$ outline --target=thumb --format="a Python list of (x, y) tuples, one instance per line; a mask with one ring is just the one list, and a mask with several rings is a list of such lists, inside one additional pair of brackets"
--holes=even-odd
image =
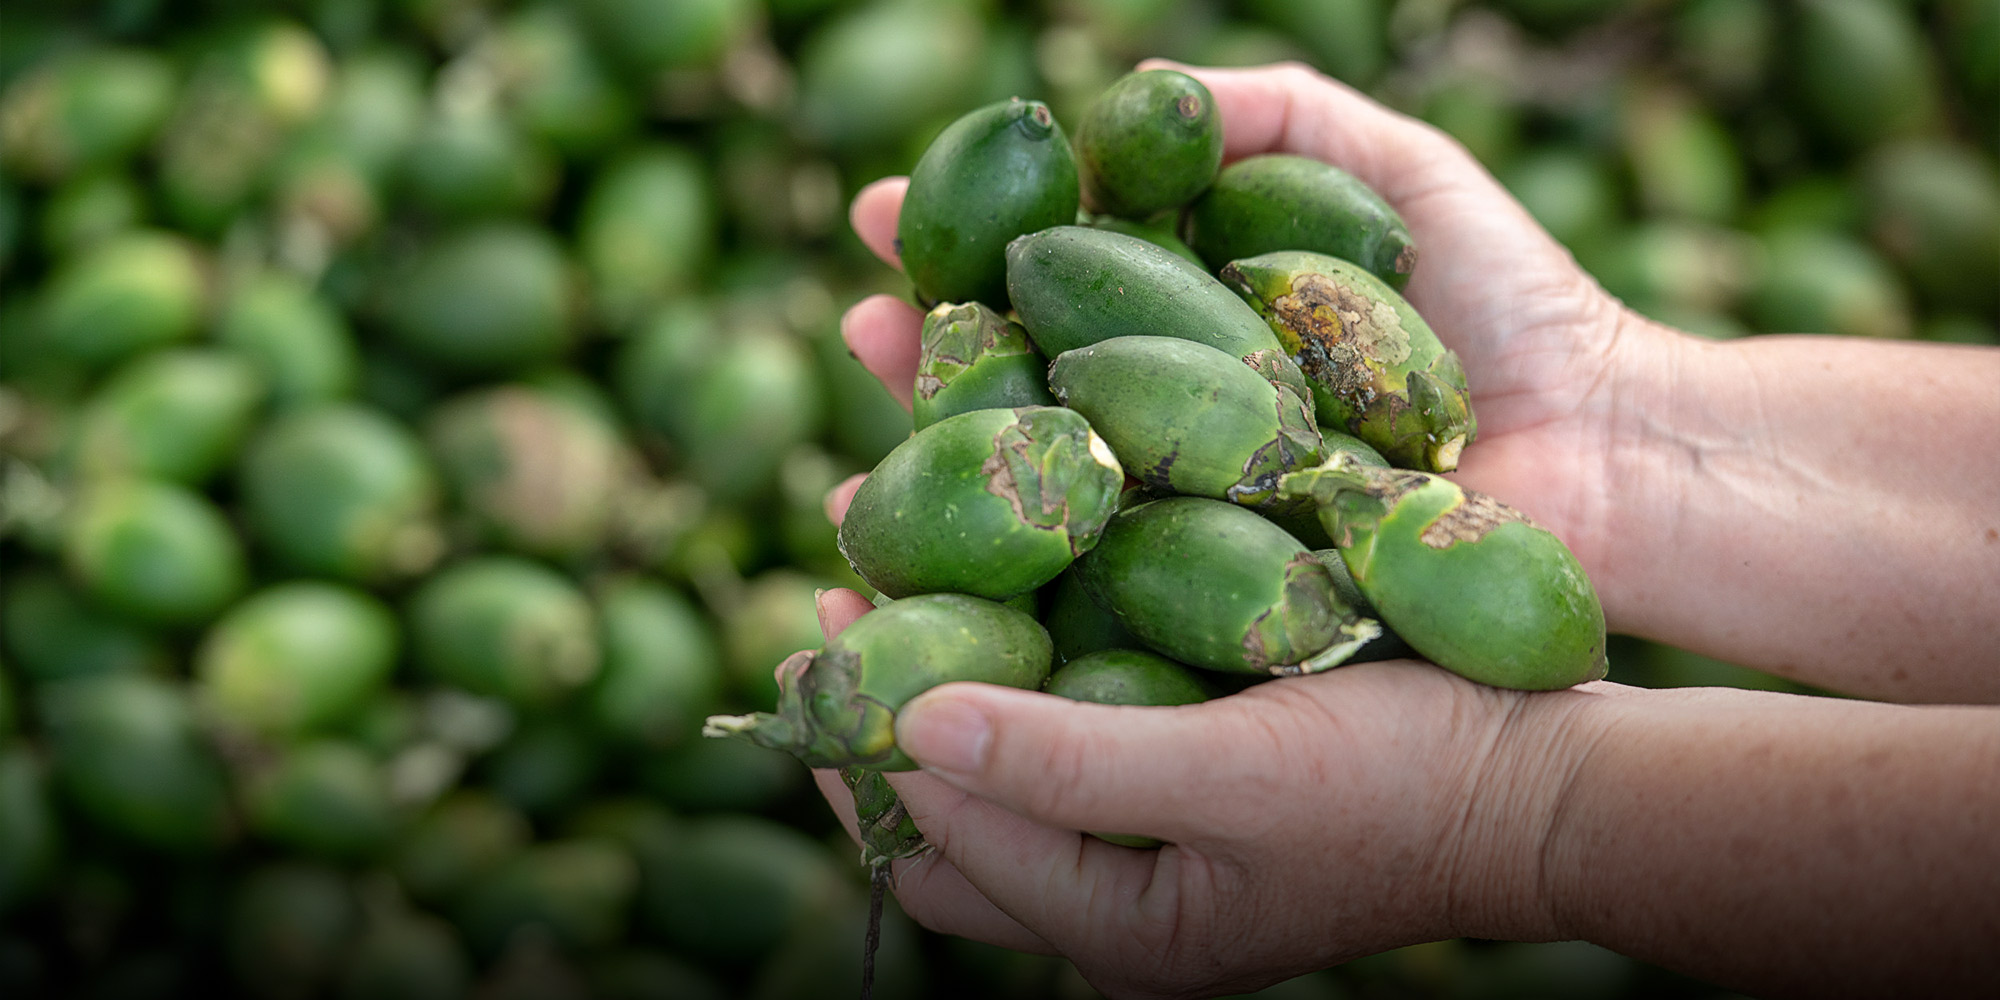
[(897, 745), (930, 772), (962, 790), (1048, 825), (1074, 830), (1105, 830), (1174, 839), (1210, 825), (1200, 819), (1216, 810), (1215, 784), (1242, 769), (1242, 754), (1230, 752), (1228, 732), (1215, 724), (1234, 713), (1205, 704), (1165, 708), (1098, 705), (987, 684), (957, 683), (939, 686), (910, 701), (897, 715)]

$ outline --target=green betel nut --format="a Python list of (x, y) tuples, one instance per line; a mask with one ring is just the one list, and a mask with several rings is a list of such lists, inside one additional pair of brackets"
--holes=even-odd
[(860, 766), (877, 770), (912, 770), (917, 766), (894, 745), (894, 715), (913, 697), (937, 685), (957, 681), (975, 681), (1033, 690), (1047, 680), (1052, 654), (1048, 636), (1032, 617), (994, 602), (961, 594), (939, 593), (899, 600), (862, 616), (819, 650), (796, 653), (780, 667), (777, 713), (710, 717), (703, 735), (741, 737), (759, 745), (791, 752), (811, 767)]
[(1112, 83), (1089, 108), (1077, 130), (1076, 149), (1084, 199), (1095, 210), (1137, 219), (1183, 205), (1200, 194), (1215, 177), (1223, 155), (1221, 123), (1208, 89), (1195, 79), (1171, 69), (1133, 72)]
[(1046, 386), (1046, 362), (1034, 349), (1023, 330), (981, 303), (939, 304), (924, 319), (912, 407), (915, 428), (920, 430), (949, 416), (981, 409), (1054, 404), (1055, 400)]
[(857, 491), (837, 535), (840, 550), (865, 582), (892, 598), (946, 590), (1004, 601), (1047, 583), (1094, 543), (1114, 508), (1125, 475), (1113, 453), (1079, 413), (1055, 406), (974, 411), (945, 419), (916, 433), (881, 462)]
[(1292, 155), (1273, 154), (1246, 158), (1221, 171), (1210, 188), (1190, 206), (1183, 222), (1183, 239), (1213, 268), (1219, 269), (1227, 262), (1279, 250), (1303, 250), (1329, 254), (1356, 264), (1398, 289), (1404, 286), (1417, 262), (1417, 249), (1404, 221), (1378, 194), (1347, 172), (1316, 160)]
[(1173, 706), (1200, 703), (1213, 696), (1205, 681), (1193, 670), (1157, 654), (1136, 649), (1105, 649), (1076, 658), (1055, 671), (1044, 688), (1047, 693), (1073, 700), (1110, 705), (1145, 706)]
[(1428, 325), (1392, 287), (1352, 263), (1319, 253), (1281, 251), (1232, 262), (1223, 268), (1222, 277), (1263, 315), (1313, 385), (1319, 422), (1354, 435), (1399, 467), (1438, 472), (1455, 470), (1462, 448), (1474, 438), (1477, 425), (1459, 358), (1441, 344)]
[(1185, 495), (1204, 496), (1261, 508), (1279, 504), (1275, 488), (1280, 475), (1320, 463), (1322, 443), (1307, 402), (1290, 388), (1269, 381), (1235, 357), (1193, 341), (1137, 336), (1112, 339), (1061, 354), (1049, 368), (1049, 385), (1064, 404), (1082, 414), (1101, 434), (1129, 472), (1148, 485)]
[(1560, 689), (1605, 676), (1605, 621), (1595, 592), (1577, 560), (1559, 538), (1500, 501), (1423, 472), (1362, 467), (1341, 455), (1324, 466), (1285, 477), (1283, 492), (1313, 499), (1356, 584), (1389, 626), (1423, 657), (1472, 680), (1499, 687), (1532, 690)]
[(1108, 523), (1098, 546), (1076, 563), (1077, 575), (1094, 600), (1111, 611), (1128, 631), (1156, 650), (1180, 662), (1222, 672), (1286, 676), (1317, 672), (1337, 665), (1380, 632), (1377, 622), (1361, 617), (1339, 599), (1330, 575), (1305, 546), (1255, 512), (1222, 501), (1174, 496), (1122, 510)]
[(1073, 221), (1081, 199), (1075, 164), (1066, 136), (1044, 103), (1014, 99), (981, 107), (952, 122), (930, 145), (914, 167), (898, 220), (899, 255), (920, 299), (926, 303), (980, 301), (1001, 309), (1007, 305), (1005, 246), (1017, 236)]

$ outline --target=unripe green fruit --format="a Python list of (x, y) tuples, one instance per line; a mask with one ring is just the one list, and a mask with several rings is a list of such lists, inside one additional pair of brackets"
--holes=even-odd
[(536, 563), (512, 557), (485, 556), (451, 567), (428, 579), (412, 598), (409, 611), (417, 662), (429, 675), (475, 693), (503, 698), (525, 707), (552, 705), (597, 675), (601, 659), (593, 611), (584, 596), (564, 577)]
[(1315, 672), (1335, 666), (1380, 631), (1375, 621), (1359, 617), (1340, 600), (1329, 575), (1304, 545), (1258, 514), (1228, 503), (1192, 497), (1171, 497), (1123, 509), (1111, 519), (1097, 548), (1076, 562), (1076, 574), (1094, 599), (1143, 642), (1175, 660), (1216, 671), (1283, 676)]
[(1109, 705), (1150, 706), (1173, 706), (1199, 703), (1208, 700), (1213, 694), (1204, 680), (1193, 670), (1151, 652), (1129, 649), (1106, 649), (1076, 658), (1054, 672), (1044, 689), (1047, 693), (1073, 700)]
[(244, 589), (247, 573), (244, 553), (222, 512), (205, 497), (175, 485), (146, 480), (121, 480), (95, 484), (80, 497), (65, 535), (64, 555), (72, 576), (93, 596), (111, 608), (143, 621), (165, 625), (199, 624), (219, 612)]
[(1209, 190), (1187, 210), (1181, 235), (1211, 268), (1219, 269), (1230, 261), (1282, 250), (1313, 251), (1352, 262), (1397, 289), (1403, 288), (1417, 263), (1417, 249), (1404, 221), (1378, 194), (1347, 172), (1320, 161), (1294, 155), (1272, 154), (1246, 158), (1222, 170)]
[(87, 405), (80, 421), (77, 463), (86, 474), (123, 473), (141, 475), (187, 484), (200, 484), (226, 465), (238, 450), (265, 396), (266, 382), (250, 362), (225, 351), (172, 348), (143, 356), (114, 373)]
[(383, 686), (395, 664), (401, 639), (394, 615), (375, 598), (355, 590), (327, 583), (295, 581), (265, 589), (239, 604), (212, 628), (196, 655), (195, 673), (208, 705), (230, 727), (261, 735), (288, 737), (332, 726), (352, 716)]
[(901, 599), (862, 616), (818, 651), (797, 653), (780, 667), (778, 713), (710, 717), (704, 735), (737, 736), (766, 747), (788, 750), (813, 767), (861, 766), (881, 770), (911, 770), (917, 766), (894, 745), (894, 716), (908, 700), (937, 685), (955, 681), (978, 681), (1028, 689), (1038, 689), (1048, 676), (1052, 652), (1047, 634), (1029, 615), (993, 602), (960, 594), (937, 593)]
[(1465, 491), (1449, 480), (1419, 472), (1365, 468), (1340, 455), (1323, 467), (1285, 477), (1284, 493), (1312, 497), (1353, 578), (1387, 625), (1425, 658), (1470, 679), (1498, 687), (1534, 690), (1559, 689), (1603, 677), (1606, 669), (1604, 619), (1595, 591), (1573, 555), (1558, 537), (1489, 495)]
[(1066, 136), (1043, 103), (1014, 99), (985, 106), (958, 119), (933, 141), (913, 170), (897, 224), (900, 257), (921, 301), (928, 303), (980, 301), (999, 309), (1008, 303), (1006, 246), (1014, 237), (1074, 221), (1080, 197), (1075, 163)]
[(280, 417), (253, 439), (240, 466), (240, 492), (249, 533), (285, 565), (299, 571), (360, 582), (380, 582), (427, 571), (443, 551), (444, 542), (435, 518), (440, 488), (429, 459), (413, 435), (377, 410), (353, 404), (339, 404)]
[(1047, 361), (1036, 351), (1021, 327), (976, 302), (963, 304), (940, 303), (926, 315), (921, 332), (920, 351), (912, 405), (913, 424), (918, 431), (949, 416), (981, 409), (1052, 405), (1056, 402), (1046, 383)]
[(972, 411), (924, 428), (889, 455), (857, 490), (839, 531), (839, 546), (859, 576), (890, 597), (949, 590), (1003, 601), (1042, 586), (1093, 544), (1114, 506), (1124, 475), (1113, 454), (1078, 413), (1054, 406)]
[(1178, 71), (1160, 69), (1130, 73), (1106, 87), (1086, 113), (1077, 130), (1076, 151), (1085, 202), (1095, 210), (1129, 218), (1140, 218), (1187, 203), (1209, 186), (1220, 166), (1223, 153), (1222, 127), (1212, 96), (1200, 82)]
[(1398, 466), (1438, 472), (1455, 470), (1461, 449), (1475, 437), (1477, 427), (1459, 358), (1440, 343), (1427, 324), (1390, 285), (1350, 262), (1319, 253), (1280, 251), (1231, 262), (1223, 268), (1223, 279), (1266, 318), (1284, 347), (1312, 382), (1319, 422), (1357, 436)]
[(160, 232), (137, 231), (106, 240), (66, 263), (49, 278), (42, 302), (42, 338), (56, 353), (91, 366), (104, 366), (165, 344), (188, 338), (195, 332), (206, 297), (205, 280), (193, 250), (181, 238)]

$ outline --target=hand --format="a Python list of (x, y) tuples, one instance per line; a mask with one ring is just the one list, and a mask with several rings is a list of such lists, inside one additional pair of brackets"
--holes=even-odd
[[(1345, 168), (1382, 194), (1400, 212), (1416, 239), (1420, 257), (1406, 294), (1444, 342), (1463, 359), (1480, 426), (1454, 479), (1516, 505), (1565, 539), (1597, 584), (1615, 629), (1626, 607), (1617, 555), (1617, 473), (1621, 436), (1633, 430), (1644, 408), (1633, 403), (1670, 364), (1664, 358), (1681, 338), (1632, 314), (1601, 288), (1455, 140), (1423, 123), (1401, 116), (1302, 66), (1233, 70), (1196, 69), (1155, 61), (1190, 73), (1210, 88), (1224, 125), (1226, 159), (1279, 151), (1315, 157)], [(906, 406), (910, 403), (923, 315), (904, 301), (880, 294), (855, 305), (843, 319), (843, 334), (851, 350)], [(894, 265), (896, 220), (907, 178), (887, 178), (861, 191), (851, 208), (852, 227), (879, 256)], [(858, 478), (829, 497), (829, 514), (838, 522)]]
[[(1561, 937), (1540, 883), (1543, 842), (1597, 715), (1589, 710), (1625, 690), (1602, 684), (1569, 692), (1526, 694), (1479, 686), (1428, 665), (1390, 661), (1266, 683), (1215, 702), (1178, 708), (1111, 708), (982, 684), (947, 684), (913, 700), (898, 717), (897, 741), (925, 770), (888, 776), (937, 855), (896, 864), (896, 895), (910, 915), (933, 930), (1070, 958), (1092, 985), (1110, 996), (1201, 996), (1252, 989), (1390, 947), (1465, 935), (1531, 940)], [(820, 601), (823, 629), (830, 638), (872, 607), (858, 593), (831, 590)], [(1144, 833), (1170, 842), (1157, 851), (1122, 848), (1076, 831)], [(819, 786), (853, 833), (852, 802), (835, 771), (819, 771)]]

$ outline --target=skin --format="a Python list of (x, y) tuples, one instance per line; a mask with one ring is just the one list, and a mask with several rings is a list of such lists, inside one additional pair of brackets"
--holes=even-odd
[[(1229, 159), (1271, 150), (1321, 157), (1355, 173), (1397, 207), (1425, 251), (1407, 296), (1465, 362), (1483, 431), (1453, 479), (1520, 508), (1568, 542), (1598, 588), (1610, 627), (1875, 701), (1847, 701), (1720, 689), (1648, 691), (1601, 682), (1554, 693), (1488, 689), (1413, 660), (1362, 664), (1175, 709), (1098, 706), (975, 685), (946, 685), (912, 701), (898, 718), (898, 743), (925, 768), (892, 780), (938, 855), (900, 868), (899, 898), (911, 915), (937, 930), (1069, 957), (1097, 988), (1114, 997), (1190, 996), (1246, 990), (1375, 951), (1454, 935), (1526, 941), (1581, 938), (1757, 996), (1968, 995), (2000, 977), (1999, 783), (2000, 465), (1984, 445), (2000, 418), (2000, 349), (1798, 336), (1707, 343), (1642, 319), (1600, 289), (1455, 142), (1300, 67), (1192, 71), (1217, 97)], [(909, 384), (920, 317), (907, 305), (878, 297), (855, 306), (842, 327), (851, 348), (892, 387)], [(855, 229), (886, 258), (900, 187), (890, 179), (856, 198)], [(822, 626), (832, 635), (870, 605), (837, 590), (821, 598)], [(1119, 848), (1077, 833), (1083, 829), (1125, 829), (1170, 841), (1156, 853)], [(837, 812), (848, 808), (836, 776), (821, 779)], [(837, 521), (853, 483), (828, 498)]]

